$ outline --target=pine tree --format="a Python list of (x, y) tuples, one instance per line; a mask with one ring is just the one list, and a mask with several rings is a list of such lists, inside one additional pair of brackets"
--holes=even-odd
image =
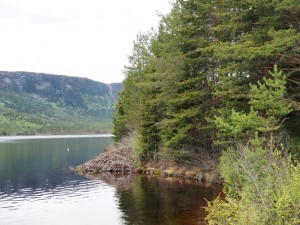
[(211, 110), (216, 103), (212, 95), (212, 91), (209, 84), (210, 80), (214, 79), (214, 75), (211, 69), (211, 61), (200, 49), (210, 45), (211, 39), (208, 29), (211, 18), (211, 13), (212, 5), (201, 1), (178, 1), (179, 7), (180, 15), (176, 29), (177, 47), (177, 51), (181, 58), (182, 62), (179, 66), (176, 74), (173, 78), (173, 90), (174, 94), (168, 98), (168, 105), (166, 115), (161, 124), (163, 128), (162, 136), (164, 143), (164, 147), (174, 152), (174, 155), (185, 157), (191, 153), (199, 153), (204, 149), (211, 149), (212, 133), (212, 126), (208, 123), (207, 118), (211, 116)]
[(142, 97), (141, 118), (138, 129), (139, 139), (139, 156), (141, 161), (146, 161), (158, 159), (158, 155), (162, 155), (160, 152), (164, 143), (162, 142), (163, 132), (162, 120), (166, 117), (169, 109), (169, 100), (176, 92), (174, 85), (175, 78), (181, 70), (181, 55), (177, 48), (178, 42), (175, 29), (178, 23), (178, 14), (179, 10), (176, 4), (170, 13), (162, 18), (157, 35), (152, 39), (151, 46), (151, 50), (153, 54), (153, 58), (147, 67), (147, 73), (144, 81), (140, 84), (143, 91)]
[[(248, 103), (249, 99), (250, 83), (255, 83), (268, 75), (268, 71), (272, 68), (275, 63), (286, 73), (288, 77), (286, 86), (290, 101), (294, 101), (296, 106), (299, 96), (299, 86), (291, 80), (297, 81), (300, 72), (294, 69), (297, 67), (293, 59), (297, 58), (300, 52), (299, 45), (300, 41), (299, 28), (299, 21), (291, 18), (291, 14), (299, 18), (300, 12), (297, 7), (298, 3), (292, 1), (274, 1), (268, 0), (240, 1), (227, 0), (223, 1), (217, 1), (215, 15), (217, 19), (212, 29), (214, 32), (215, 43), (205, 50), (213, 52), (213, 57), (217, 63), (215, 67), (218, 75), (218, 82), (216, 82), (214, 87), (215, 93), (221, 100), (221, 106), (218, 110), (219, 117), (228, 118), (231, 114), (231, 109), (233, 108), (238, 111), (250, 112), (250, 108)], [(291, 117), (290, 121), (295, 124), (298, 119), (295, 112)]]
[(138, 125), (138, 121), (140, 121), (140, 110), (142, 102), (142, 90), (139, 84), (144, 81), (146, 72), (146, 68), (148, 63), (152, 57), (152, 54), (149, 48), (150, 46), (151, 40), (154, 34), (151, 30), (148, 34), (141, 34), (137, 35), (137, 39), (134, 43), (133, 51), (131, 56), (129, 56), (129, 60), (130, 66), (125, 67), (124, 75), (125, 73), (124, 87), (122, 91), (119, 96), (119, 100), (116, 107), (116, 111), (113, 117), (114, 127), (113, 133), (115, 142), (120, 141), (122, 137), (126, 136), (129, 132), (137, 129)]
[[(134, 45), (133, 54), (129, 57), (130, 65), (125, 70), (124, 89), (120, 96), (114, 119), (114, 129), (115, 139), (119, 140), (133, 130), (138, 130), (139, 153), (142, 160), (150, 160), (157, 156), (167, 155), (176, 160), (185, 159), (195, 154), (210, 153), (214, 147), (212, 143), (216, 138), (216, 127), (213, 118), (217, 113), (217, 125), (225, 134), (232, 131), (231, 138), (251, 136), (253, 130), (263, 134), (268, 127), (268, 121), (260, 120), (268, 116), (265, 112), (256, 108), (249, 102), (256, 89), (248, 84), (260, 81), (262, 86), (256, 90), (262, 91), (263, 85), (267, 85), (268, 76), (273, 76), (267, 72), (277, 63), (287, 76), (287, 96), (294, 107), (298, 106), (300, 101), (299, 58), (300, 49), (299, 22), (299, 8), (296, 0), (253, 0), (249, 1), (221, 0), (208, 1), (202, 0), (179, 0), (174, 3), (170, 13), (161, 17), (161, 23), (156, 34), (139, 35)], [(291, 123), (297, 126), (298, 114), (294, 112), (289, 115)], [(224, 126), (225, 122), (229, 124), (235, 123), (240, 126)], [(259, 125), (265, 122), (265, 126)]]
[(253, 138), (255, 134), (260, 134), (260, 136), (267, 138), (268, 143), (274, 144), (274, 133), (279, 129), (284, 116), (288, 115), (292, 111), (290, 105), (285, 98), (286, 94), (286, 76), (283, 75), (282, 71), (278, 71), (276, 64), (274, 67), (274, 72), (269, 72), (271, 78), (267, 79), (265, 76), (263, 80), (264, 84), (259, 81), (254, 85), (250, 84), (250, 92), (249, 96), (250, 100), (249, 103), (251, 107), (250, 112), (248, 113), (239, 112), (234, 109), (228, 118), (216, 117), (216, 124), (220, 131), (220, 136), (237, 140), (240, 142), (246, 142)]

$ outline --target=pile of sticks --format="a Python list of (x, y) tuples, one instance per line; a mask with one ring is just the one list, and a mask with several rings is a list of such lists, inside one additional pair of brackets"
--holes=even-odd
[(76, 167), (74, 170), (81, 173), (86, 174), (95, 174), (103, 172), (119, 173), (120, 172), (124, 173), (128, 173), (134, 170), (135, 170), (135, 164), (132, 158), (132, 156), (131, 149), (128, 147), (122, 146), (104, 153), (96, 158), (89, 161), (81, 165)]

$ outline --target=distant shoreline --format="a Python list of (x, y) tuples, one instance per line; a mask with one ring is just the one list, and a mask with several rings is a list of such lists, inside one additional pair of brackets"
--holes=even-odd
[(65, 138), (78, 138), (95, 137), (111, 137), (114, 135), (110, 134), (94, 134), (76, 135), (77, 134), (71, 135), (54, 135), (48, 134), (50, 135), (35, 135), (23, 136), (25, 135), (19, 136), (0, 136), (0, 142), (14, 140), (23, 140), (40, 139), (48, 139)]

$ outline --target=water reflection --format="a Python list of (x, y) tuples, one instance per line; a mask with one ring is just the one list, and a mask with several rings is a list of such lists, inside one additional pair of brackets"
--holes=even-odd
[(78, 180), (83, 179), (81, 176), (68, 172), (68, 166), (78, 165), (100, 154), (107, 145), (111, 143), (111, 138), (100, 138), (90, 137), (88, 138), (76, 138), (40, 139), (34, 139), (7, 141), (0, 144), (0, 192), (8, 193), (17, 192), (21, 189), (31, 188), (32, 189), (47, 189), (56, 187), (58, 185), (63, 185), (64, 182), (70, 180)]
[(79, 225), (86, 224), (93, 225), (104, 224), (115, 225), (124, 224), (143, 225), (176, 224), (192, 225), (196, 224), (204, 218), (204, 211), (202, 207), (206, 205), (205, 199), (210, 200), (216, 197), (221, 189), (211, 186), (206, 187), (187, 180), (169, 179), (163, 179), (153, 176), (147, 176), (133, 175), (125, 176), (121, 174), (115, 176), (105, 173), (95, 179), (78, 175), (68, 170), (67, 166), (75, 166), (87, 161), (102, 152), (104, 148), (111, 143), (111, 138), (87, 137), (82, 138), (20, 139), (12, 141), (8, 138), (3, 142), (0, 137), (0, 225), (50, 225), (61, 224)]
[(57, 224), (72, 225), (78, 225), (87, 224), (92, 225), (105, 224), (116, 225), (122, 223), (122, 213), (118, 208), (118, 200), (115, 195), (115, 188), (99, 180), (91, 180), (73, 173), (66, 168), (70, 165), (78, 165), (94, 157), (103, 151), (104, 147), (111, 143), (111, 138), (91, 137), (78, 138), (72, 137), (73, 138), (23, 139), (13, 140), (6, 138), (4, 142), (0, 137), (0, 225), (53, 225)]
[(218, 196), (221, 191), (221, 186), (207, 185), (199, 184), (198, 182), (184, 179), (168, 178), (163, 178), (154, 176), (134, 175), (123, 176), (121, 175), (115, 176), (108, 174), (104, 174), (97, 177), (97, 178), (117, 188), (116, 192), (116, 196), (118, 199), (120, 211), (123, 212), (123, 219), (125, 224), (147, 225), (160, 224), (180, 225), (185, 224), (191, 225), (202, 224), (206, 215), (204, 208), (207, 204), (206, 200), (212, 200)]

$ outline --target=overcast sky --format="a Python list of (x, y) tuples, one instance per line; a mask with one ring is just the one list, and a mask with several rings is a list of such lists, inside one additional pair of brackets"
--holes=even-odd
[(124, 79), (122, 72), (124, 66), (127, 62), (127, 56), (131, 54), (134, 39), (139, 31), (146, 32), (152, 27), (157, 27), (159, 20), (156, 12), (167, 13), (170, 9), (169, 0), (25, 0), (0, 0), (0, 70), (9, 71), (21, 71), (40, 72), (64, 75), (87, 77), (91, 79), (107, 83), (120, 82)]

